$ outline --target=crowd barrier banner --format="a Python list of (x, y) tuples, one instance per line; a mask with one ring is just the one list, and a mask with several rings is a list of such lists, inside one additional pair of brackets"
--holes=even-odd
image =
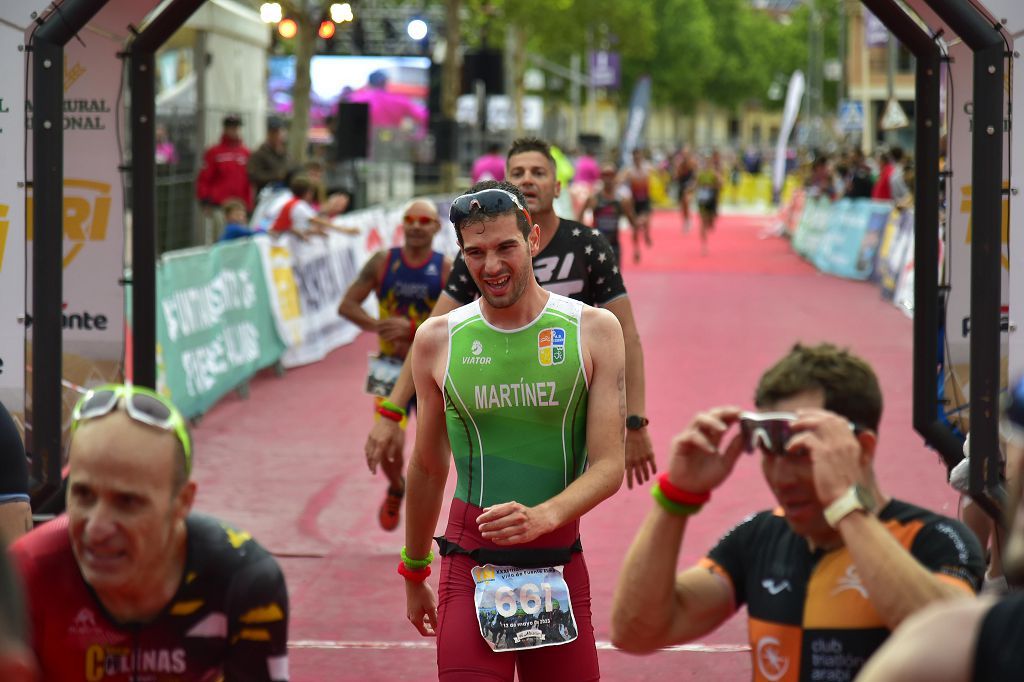
[(894, 304), (909, 316), (913, 317), (914, 303), (915, 234), (913, 229), (914, 215), (913, 210), (906, 210), (902, 218), (908, 226), (905, 238), (906, 242), (904, 259), (899, 271), (893, 299)]
[(305, 242), (290, 236), (278, 237), (288, 247), (291, 253), (293, 274), (299, 296), (302, 325), (302, 342), (288, 347), (282, 359), (285, 367), (296, 367), (321, 360), (332, 350), (353, 341), (362, 330), (338, 314), (338, 306), (347, 288), (355, 279), (366, 258), (362, 236), (347, 236), (331, 232), (327, 238), (313, 237)]
[(827, 228), (812, 259), (816, 267), (827, 273), (847, 278), (864, 280), (869, 278), (874, 268), (874, 257), (881, 229), (892, 208), (887, 202), (875, 202), (868, 199), (843, 199), (833, 205)]
[(905, 263), (913, 246), (913, 212), (906, 211), (898, 214), (895, 228), (883, 241), (883, 248), (880, 252), (878, 258), (879, 280), (882, 296), (888, 300), (893, 301), (900, 277)]
[(793, 236), (793, 246), (797, 253), (806, 258), (810, 258), (816, 251), (821, 238), (826, 230), (832, 209), (830, 201), (826, 198), (814, 198), (808, 197), (805, 202), (804, 210)]
[(172, 399), (186, 417), (193, 417), (205, 412), (222, 396), (245, 381), (258, 370), (276, 362), (285, 350), (272, 311), (260, 248), (251, 240), (239, 240), (206, 248), (194, 249), (165, 254), (157, 268), (157, 339), (158, 383), (161, 391)]
[(268, 235), (257, 235), (251, 240), (260, 251), (265, 280), (268, 285), (269, 301), (279, 336), (289, 348), (300, 345), (304, 342), (304, 328), (301, 303), (292, 265), (293, 260), (291, 251), (284, 239), (276, 242)]

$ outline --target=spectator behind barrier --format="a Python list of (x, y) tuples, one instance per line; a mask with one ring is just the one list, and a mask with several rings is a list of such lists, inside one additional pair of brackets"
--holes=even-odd
[[(612, 618), (612, 639), (617, 647), (639, 654), (686, 642), (715, 630), (743, 605), (747, 607), (755, 679), (850, 679), (894, 628), (911, 614), (934, 602), (971, 595), (978, 589), (984, 569), (979, 543), (961, 523), (884, 495), (873, 471), (883, 401), (875, 373), (865, 361), (828, 343), (810, 347), (797, 345), (761, 377), (754, 397), (760, 414), (729, 406), (701, 412), (673, 442), (668, 469), (651, 492), (657, 500), (627, 554), (615, 596)], [(727, 533), (699, 564), (675, 575), (683, 534), (710, 495), (728, 479), (743, 451), (761, 450), (761, 468), (780, 508), (753, 514)]]

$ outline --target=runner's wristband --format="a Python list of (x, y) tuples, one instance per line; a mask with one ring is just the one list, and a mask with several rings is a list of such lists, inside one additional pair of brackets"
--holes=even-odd
[(404, 415), (390, 410), (381, 405), (375, 408), (376, 413), (383, 417), (384, 417), (395, 422), (400, 422), (404, 419)]
[(664, 472), (658, 476), (658, 485), (666, 498), (676, 503), (683, 505), (694, 505), (699, 506), (704, 504), (710, 500), (711, 492), (695, 493), (683, 490), (677, 487), (671, 483), (667, 472)]
[(668, 498), (661, 489), (659, 484), (656, 483), (651, 489), (651, 494), (658, 504), (667, 512), (676, 516), (690, 516), (700, 511), (703, 505), (688, 505), (675, 502)]
[(407, 415), (406, 409), (397, 405), (389, 400), (386, 399), (381, 401), (380, 407), (404, 417)]
[(410, 570), (403, 562), (399, 562), (397, 568), (397, 572), (407, 580), (413, 582), (420, 583), (424, 582), (431, 573), (431, 568), (427, 566), (419, 570)]
[(434, 558), (432, 550), (428, 552), (428, 555), (423, 559), (410, 559), (407, 554), (405, 546), (402, 547), (401, 554), (401, 558), (404, 565), (411, 570), (419, 570), (425, 568), (431, 564)]

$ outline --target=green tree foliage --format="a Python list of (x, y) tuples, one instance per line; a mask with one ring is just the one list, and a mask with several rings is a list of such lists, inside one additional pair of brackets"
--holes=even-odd
[(722, 58), (721, 50), (716, 41), (714, 22), (708, 8), (708, 0), (656, 0), (651, 4), (656, 20), (651, 55), (645, 58), (630, 58), (623, 54), (624, 86), (622, 90), (623, 99), (627, 98), (637, 77), (648, 73), (652, 79), (652, 93), (656, 102), (670, 105), (681, 111), (690, 111), (703, 96)]

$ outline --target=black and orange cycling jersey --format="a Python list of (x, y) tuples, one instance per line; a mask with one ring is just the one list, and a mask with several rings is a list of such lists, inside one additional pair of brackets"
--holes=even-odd
[(10, 547), (25, 586), (32, 625), (32, 643), (44, 680), (51, 682), (207, 682), (213, 680), (259, 682), (285, 682), (288, 678), (287, 638), (288, 602), (285, 580), (275, 559), (247, 534), (206, 515), (192, 514), (187, 517), (187, 555), (184, 573), (177, 593), (161, 614), (146, 623), (122, 623), (109, 615), (78, 569), (68, 534), (68, 516), (62, 516), (26, 534)]
[[(700, 564), (727, 580), (733, 588), (736, 607), (747, 605), (754, 681), (787, 682), (818, 680), (829, 681), (852, 680), (868, 658), (891, 633), (870, 601), (870, 596), (846, 547), (813, 550), (806, 539), (791, 529), (780, 511), (765, 512), (751, 516), (725, 535)], [(978, 591), (985, 568), (981, 547), (972, 533), (960, 523), (907, 503), (891, 500), (877, 516), (894, 537), (923, 566), (944, 581), (962, 588), (966, 595)]]

